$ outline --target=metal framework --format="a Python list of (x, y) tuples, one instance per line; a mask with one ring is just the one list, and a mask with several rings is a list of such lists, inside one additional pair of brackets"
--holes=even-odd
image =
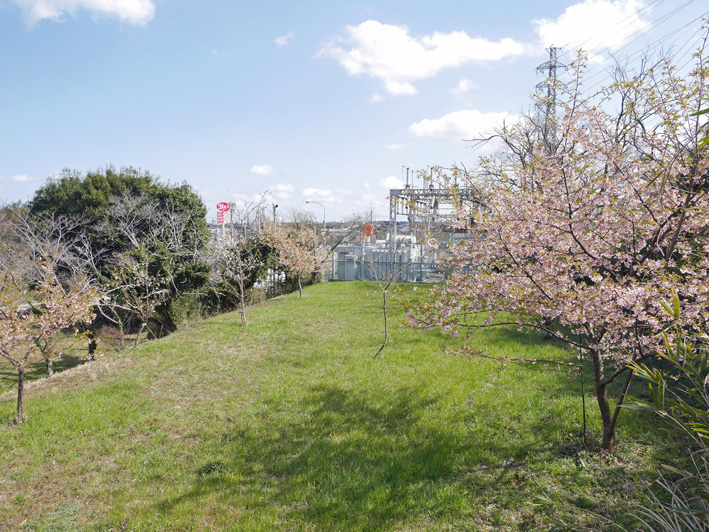
[(452, 214), (445, 212), (444, 207), (449, 207), (451, 211), (461, 202), (466, 203), (470, 202), (483, 205), (479, 191), (472, 187), (459, 187), (456, 181), (449, 186), (442, 188), (439, 184), (435, 184), (432, 177), (418, 178), (424, 183), (420, 188), (414, 185), (414, 174), (406, 167), (406, 176), (405, 189), (390, 189), (389, 196), (390, 205), (389, 214), (389, 225), (390, 245), (396, 243), (398, 215), (406, 216), (414, 231), (420, 219), (425, 229), (430, 230), (435, 221), (451, 220)]
[(543, 63), (536, 68), (537, 73), (547, 74), (547, 80), (536, 85), (537, 89), (547, 89), (543, 112), (544, 118), (544, 124), (542, 132), (542, 137), (548, 154), (552, 152), (552, 147), (556, 142), (556, 118), (555, 120), (556, 106), (557, 69), (566, 69), (567, 66), (559, 62), (557, 56), (561, 48), (550, 46), (547, 50), (549, 53), (549, 60)]

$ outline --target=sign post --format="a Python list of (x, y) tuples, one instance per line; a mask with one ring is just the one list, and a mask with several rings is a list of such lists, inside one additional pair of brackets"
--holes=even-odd
[(225, 229), (224, 225), (225, 221), (225, 213), (230, 210), (230, 204), (226, 202), (221, 202), (216, 205), (217, 213), (217, 217), (216, 222), (222, 226), (222, 238), (225, 238)]

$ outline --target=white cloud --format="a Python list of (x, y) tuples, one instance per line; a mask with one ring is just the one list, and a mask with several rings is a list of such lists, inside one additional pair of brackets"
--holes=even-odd
[(275, 170), (272, 166), (268, 165), (256, 165), (251, 167), (250, 174), (264, 177), (271, 176), (275, 174)]
[(413, 82), (437, 75), (441, 70), (474, 62), (488, 62), (521, 55), (528, 51), (529, 46), (509, 38), (495, 42), (482, 38), (472, 38), (460, 30), (446, 34), (437, 32), (421, 37), (412, 36), (406, 26), (384, 24), (374, 20), (369, 20), (357, 26), (347, 26), (347, 37), (325, 44), (316, 56), (334, 58), (351, 75), (365, 74), (381, 80), (387, 92), (393, 95), (414, 94), (416, 90)]
[(404, 187), (404, 181), (394, 176), (389, 176), (385, 178), (380, 180), (379, 185), (380, 187), (388, 189), (400, 189)]
[(395, 151), (400, 150), (405, 148), (405, 145), (397, 143), (391, 143), (393, 144), (389, 144), (385, 145), (385, 148), (390, 151)]
[(23, 175), (19, 175), (11, 176), (10, 179), (11, 181), (23, 183), (27, 182), (36, 181), (34, 180), (36, 179), (24, 174)]
[(477, 88), (477, 86), (472, 80), (466, 79), (461, 79), (456, 87), (454, 87), (451, 91), (453, 94), (460, 95), (465, 93), (472, 89)]
[(512, 118), (507, 112), (499, 113), (495, 112), (483, 113), (476, 110), (463, 110), (450, 113), (438, 119), (426, 119), (412, 124), (409, 128), (409, 132), (416, 137), (427, 137), (450, 138), (459, 140), (488, 133), (505, 120), (509, 123)]
[(293, 33), (292, 31), (287, 34), (278, 37), (273, 41), (280, 47), (282, 47), (287, 45), (290, 44), (290, 43), (294, 36), (294, 31)]
[(375, 93), (369, 98), (368, 102), (371, 103), (377, 103), (383, 101), (384, 97), (380, 94), (379, 93)]
[(613, 50), (619, 48), (630, 35), (639, 30), (647, 27), (649, 23), (641, 19), (638, 12), (643, 6), (643, 2), (639, 0), (587, 0), (570, 6), (558, 17), (554, 20), (544, 19), (536, 19), (532, 21), (539, 38), (540, 44), (546, 47), (551, 46), (560, 46), (572, 50), (582, 46), (584, 50), (591, 50), (599, 48)]
[(145, 25), (154, 18), (155, 10), (155, 4), (150, 0), (13, 0), (15, 4), (19, 6), (29, 24), (34, 24), (44, 19), (61, 20), (65, 14), (74, 15), (77, 10), (87, 10), (96, 15), (104, 15), (116, 17), (125, 22), (137, 25)]
[(291, 184), (278, 184), (271, 187), (271, 192), (275, 198), (285, 201), (291, 198), (295, 190), (294, 186)]
[(318, 200), (323, 200), (332, 199), (334, 195), (332, 191), (327, 189), (313, 188), (307, 188), (303, 190), (303, 196), (309, 199)]
[(210, 53), (214, 56), (218, 58), (227, 58), (227, 55), (223, 52), (220, 51), (216, 49), (212, 49)]
[(365, 182), (364, 184), (363, 182), (363, 187), (366, 189), (370, 189), (371, 187), (371, 185), (370, 184)]

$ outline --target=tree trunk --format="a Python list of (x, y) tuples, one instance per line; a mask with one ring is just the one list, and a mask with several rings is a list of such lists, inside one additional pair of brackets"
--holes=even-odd
[(118, 324), (120, 333), (120, 349), (123, 350), (125, 346), (125, 338), (123, 325), (123, 321), (122, 321), (119, 316), (118, 320)]
[(380, 355), (388, 343), (388, 327), (387, 304), (387, 292), (383, 290), (383, 307), (384, 329), (384, 341), (375, 355), (375, 360)]
[(15, 422), (17, 424), (21, 424), (23, 421), (23, 402), (24, 380), (24, 373), (25, 369), (23, 365), (18, 368), (18, 384), (17, 407), (17, 416)]
[(302, 297), (302, 288), (301, 277), (302, 276), (298, 275), (298, 279), (299, 297), (303, 298)]
[(134, 345), (134, 349), (136, 349), (138, 345), (140, 335), (143, 331), (147, 323), (143, 322), (140, 327), (138, 332), (135, 338)]
[(245, 305), (245, 297), (241, 294), (240, 301), (241, 310), (240, 308), (241, 320), (242, 327), (247, 325), (247, 323)]
[(244, 283), (244, 275), (243, 271), (240, 271), (240, 276), (238, 285), (239, 287), (239, 298), (241, 309), (240, 311), (241, 315), (241, 322), (242, 326), (247, 326), (246, 311), (246, 305), (245, 301), (246, 295), (246, 291)]
[(611, 410), (606, 391), (607, 384), (603, 382), (603, 364), (600, 352), (594, 349), (590, 351), (594, 369), (594, 378), (596, 390), (597, 401), (601, 415), (603, 432), (602, 446), (603, 450), (612, 453), (615, 451), (615, 423), (616, 419), (612, 415)]
[(52, 377), (54, 372), (53, 367), (53, 363), (52, 358), (48, 356), (46, 359), (47, 375), (48, 378)]

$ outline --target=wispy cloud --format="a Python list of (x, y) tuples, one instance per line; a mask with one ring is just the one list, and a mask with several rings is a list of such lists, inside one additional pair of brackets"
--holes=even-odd
[(74, 16), (77, 11), (84, 10), (89, 11), (93, 14), (114, 17), (130, 24), (139, 25), (145, 25), (153, 19), (155, 14), (155, 4), (150, 0), (12, 0), (22, 11), (26, 21), (31, 25), (45, 19), (56, 21), (61, 20), (66, 14)]
[(10, 177), (10, 180), (16, 182), (23, 183), (35, 181), (36, 179), (31, 177), (27, 175), (22, 174), (20, 175), (15, 175)]
[(227, 58), (227, 54), (217, 49), (214, 49), (209, 52), (215, 57), (220, 58)]
[(400, 150), (405, 148), (405, 144), (395, 143), (391, 143), (393, 144), (389, 144), (385, 145), (385, 149), (391, 151), (395, 151)]
[(250, 174), (264, 177), (271, 176), (275, 174), (275, 170), (272, 166), (268, 165), (256, 165), (251, 167)]
[(466, 79), (461, 79), (457, 85), (457, 86), (450, 90), (453, 94), (460, 95), (465, 93), (477, 87), (477, 85), (472, 80)]
[(295, 191), (294, 185), (290, 184), (278, 184), (271, 187), (270, 191), (273, 196), (278, 199), (284, 201), (291, 199)]
[(380, 187), (388, 189), (399, 189), (404, 187), (404, 183), (403, 180), (394, 176), (388, 176), (388, 177), (381, 179), (379, 183)]
[(294, 31), (293, 33), (292, 31), (287, 34), (278, 37), (273, 41), (280, 47), (282, 47), (288, 45), (292, 40), (294, 36)]
[[(312, 200), (331, 201), (335, 199), (335, 194), (332, 190), (319, 188), (305, 188), (302, 193), (305, 198)], [(338, 193), (342, 193), (344, 191), (338, 191)]]
[(412, 124), (409, 128), (409, 132), (416, 137), (427, 137), (450, 138), (458, 140), (488, 133), (505, 120), (509, 121), (513, 119), (509, 113), (499, 113), (495, 112), (483, 113), (476, 110), (463, 110), (450, 113), (438, 119), (426, 119)]

